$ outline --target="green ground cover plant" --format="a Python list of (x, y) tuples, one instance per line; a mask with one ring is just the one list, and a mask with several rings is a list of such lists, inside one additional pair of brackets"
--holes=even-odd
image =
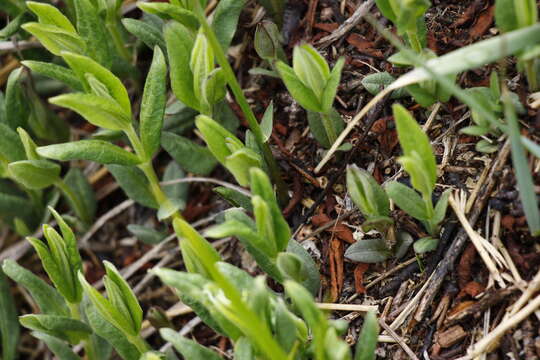
[[(483, 154), (496, 154), (505, 139), (509, 141), (518, 202), (531, 239), (540, 235), (540, 215), (534, 169), (540, 154), (533, 127), (519, 120), (529, 115), (517, 93), (511, 92), (502, 71), (491, 71), (489, 86), (460, 87), (458, 74), (516, 55), (517, 70), (526, 74), (530, 91), (538, 89), (539, 28), (535, 1), (523, 0), (496, 0), (494, 21), (501, 33), (438, 57), (427, 45), (429, 1), (376, 0), (377, 10), (395, 26), (398, 38), (368, 13), (365, 17), (370, 26), (398, 50), (386, 65), (415, 67), (397, 78), (384, 71), (362, 77), (361, 84), (373, 98), (353, 118), (348, 103), (334, 104), (338, 92), (347, 89), (351, 80), (344, 70), (357, 60), (331, 47), (320, 51), (316, 42), (283, 43), (296, 8), (284, 0), (260, 0), (260, 6), (244, 0), (176, 0), (130, 4), (119, 0), (68, 0), (61, 3), (10, 0), (0, 5), (9, 20), (0, 33), (0, 46), (12, 44), (21, 66), (11, 71), (0, 99), (0, 220), (6, 233), (27, 239), (40, 262), (2, 261), (0, 273), (0, 331), (3, 360), (23, 358), (19, 351), (21, 329), (44, 344), (60, 360), (145, 359), (204, 359), (375, 360), (381, 325), (408, 355), (410, 347), (385, 323), (389, 307), (380, 321), (375, 310), (364, 313), (361, 325), (332, 317), (321, 308), (336, 286), (339, 261), (322, 259), (337, 251), (349, 261), (372, 264), (384, 274), (386, 265), (410, 253), (421, 254), (439, 250), (452, 188), (438, 192), (439, 170), (431, 138), (420, 126), (423, 112), (438, 101), (453, 112), (460, 102), (470, 111), (471, 123), (455, 132), (481, 137), (475, 149)], [(181, 269), (150, 265), (150, 272), (228, 346), (226, 354), (186, 336), (157, 308), (149, 309), (126, 279), (118, 263), (93, 257), (92, 264), (105, 270), (97, 283), (83, 265), (80, 238), (95, 226), (101, 198), (82, 166), (99, 166), (111, 175), (127, 197), (152, 218), (152, 225), (130, 224), (126, 230), (147, 246), (160, 246), (170, 231), (178, 240)], [(395, 126), (400, 156), (388, 163), (404, 174), (398, 180), (384, 181), (385, 175), (359, 167), (370, 126), (344, 146), (342, 141), (382, 98), (392, 113), (371, 115)], [(369, 237), (360, 240), (351, 235), (346, 251), (335, 244), (334, 233), (342, 219), (306, 234), (300, 232), (297, 223), (307, 222), (297, 204), (311, 205), (330, 214), (337, 208), (355, 207), (362, 219), (354, 234)], [(287, 115), (281, 113), (284, 100), (266, 99), (265, 88), (246, 89), (243, 73), (277, 82), (306, 112), (306, 123), (315, 141), (304, 147), (296, 144), (309, 138), (308, 131), (291, 132), (298, 138), (283, 145), (276, 133), (291, 135)], [(194, 204), (186, 183), (194, 179), (221, 184), (213, 190), (233, 207), (225, 209), (221, 201), (206, 230), (198, 231), (190, 219)], [(237, 28), (248, 5), (256, 8), (253, 16), (260, 21), (266, 15), (273, 18), (241, 28), (252, 29), (253, 49), (258, 56), (232, 64), (239, 52)], [(343, 170), (346, 187), (318, 174), (336, 150), (355, 155), (340, 157), (332, 164)], [(245, 253), (242, 258), (217, 249), (216, 243), (237, 239)], [(15, 282), (34, 309), (19, 309), (10, 289)], [(145, 319), (162, 319), (155, 338), (147, 339), (143, 331)], [(325, 205), (301, 194), (308, 183), (329, 198)], [(316, 245), (311, 239), (327, 229), (332, 235), (330, 244)], [(354, 286), (359, 296), (363, 275), (356, 266)], [(136, 18), (123, 16), (127, 5), (136, 11)], [(297, 171), (293, 189), (284, 181)], [(304, 159), (294, 159), (296, 149), (303, 151)], [(367, 299), (370, 310), (382, 303)], [(237, 64), (255, 65), (243, 72)], [(236, 183), (212, 179), (215, 174)], [(339, 197), (347, 191), (351, 204)], [(17, 48), (19, 39), (30, 49)], [(337, 59), (332, 67), (325, 55)], [(269, 146), (274, 136), (277, 152)]]

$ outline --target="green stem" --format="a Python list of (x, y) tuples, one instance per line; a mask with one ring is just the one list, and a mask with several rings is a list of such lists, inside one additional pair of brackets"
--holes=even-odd
[(333, 125), (333, 121), (330, 117), (329, 113), (320, 113), (321, 119), (327, 135), (330, 145), (332, 145), (337, 139), (337, 134)]
[[(98, 360), (96, 354), (92, 341), (89, 339), (87, 340), (83, 340), (82, 343), (85, 353), (87, 359), (92, 360)], [(76, 320), (81, 320), (81, 316), (79, 308), (79, 303), (69, 303), (68, 301), (68, 306), (70, 310), (71, 315), (71, 319), (72, 318)]]
[(75, 212), (80, 219), (84, 224), (89, 225), (92, 220), (84, 205), (77, 196), (72, 190), (65, 182), (63, 179), (59, 179), (55, 184), (60, 190), (64, 195), (72, 206)]
[(225, 53), (222, 48), (213, 30), (208, 23), (203, 10), (199, 2), (195, 2), (196, 10), (196, 14), (204, 30), (208, 40), (214, 51), (217, 61), (222, 68), (230, 88), (234, 95), (237, 102), (245, 116), (249, 126), (253, 134), (258, 146), (262, 152), (272, 178), (276, 186), (278, 197), (281, 204), (286, 203), (288, 198), (286, 185), (281, 177), (281, 173), (277, 164), (268, 145), (264, 140), (263, 134), (259, 124), (237, 80), (233, 70), (229, 63)]

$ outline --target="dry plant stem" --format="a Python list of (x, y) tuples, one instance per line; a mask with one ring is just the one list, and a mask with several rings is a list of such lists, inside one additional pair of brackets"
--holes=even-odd
[(461, 207), (453, 196), (449, 196), (449, 204), (454, 211), (467, 234), (468, 235), (490, 273), (498, 283), (500, 287), (505, 288), (506, 286), (497, 267), (497, 266), (491, 257), (503, 264), (506, 268), (506, 263), (503, 256), (499, 253), (495, 247), (477, 233), (471, 226), (465, 216), (462, 205)]
[(379, 323), (383, 329), (385, 329), (391, 337), (395, 339), (396, 341), (409, 357), (414, 360), (419, 360), (418, 358), (411, 349), (401, 337), (382, 319), (381, 320), (380, 318)]
[(405, 307), (400, 313), (398, 317), (389, 325), (393, 329), (397, 329), (405, 320), (417, 307), (419, 304), (420, 299), (427, 290), (429, 286), (430, 282), (433, 278), (435, 274), (432, 274), (414, 297)]
[[(467, 238), (467, 234), (464, 229), (460, 229), (446, 253), (444, 258), (438, 265), (435, 270), (432, 277), (428, 280), (429, 286), (424, 297), (422, 299), (419, 307), (415, 315), (415, 320), (421, 321), (438, 292), (447, 274), (462, 251), (466, 243)], [(510, 142), (508, 139), (498, 153), (496, 160), (491, 163), (491, 168), (489, 172), (488, 179), (482, 193), (480, 194), (468, 220), (471, 226), (474, 226), (482, 213), (494, 187), (497, 178), (496, 174), (501, 171), (507, 160), (510, 153)]]
[(519, 323), (525, 319), (540, 307), (540, 295), (538, 295), (525, 307), (507, 319), (503, 320), (497, 327), (481, 340), (472, 346), (468, 356), (469, 358), (473, 359), (486, 352), (494, 350), (494, 346), (505, 332), (519, 324)]
[(326, 47), (343, 36), (348, 32), (354, 28), (370, 10), (374, 3), (374, 0), (366, 0), (362, 5), (358, 6), (352, 16), (348, 18), (348, 19), (329, 35), (322, 38), (318, 42), (322, 47)]
[(531, 281), (525, 291), (517, 301), (513, 305), (510, 311), (505, 315), (505, 319), (509, 318), (516, 314), (526, 303), (540, 288), (540, 270)]
[(377, 312), (379, 307), (375, 306), (366, 305), (348, 304), (325, 303), (316, 303), (317, 307), (320, 309), (325, 310), (342, 311), (346, 311), (365, 312), (373, 311)]

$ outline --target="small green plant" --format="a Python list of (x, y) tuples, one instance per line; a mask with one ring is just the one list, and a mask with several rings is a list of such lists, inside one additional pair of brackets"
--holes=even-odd
[(424, 15), (431, 5), (430, 0), (376, 0), (377, 7), (386, 18), (393, 22), (397, 29), (398, 34), (404, 37), (407, 41), (410, 47), (417, 53), (421, 53), (426, 45), (426, 28)]
[(450, 190), (444, 192), (435, 206), (433, 205), (432, 196), (437, 177), (437, 170), (435, 158), (428, 138), (411, 114), (402, 105), (396, 104), (392, 107), (399, 139), (403, 154), (398, 160), (409, 175), (413, 189), (396, 181), (388, 183), (385, 189), (391, 199), (404, 211), (416, 219), (420, 220), (428, 232), (433, 238), (424, 238), (417, 241), (414, 246), (416, 251), (420, 253), (432, 250), (436, 247), (440, 224), (444, 219), (447, 207)]
[(283, 283), (285, 279), (292, 279), (302, 284), (314, 294), (319, 290), (319, 273), (315, 264), (306, 250), (295, 241), (291, 239), (291, 231), (279, 208), (269, 179), (262, 170), (252, 167), (249, 171), (252, 194), (251, 203), (255, 217), (255, 221), (239, 209), (232, 209), (227, 211), (224, 222), (208, 230), (206, 236), (214, 238), (221, 238), (229, 236), (237, 236), (242, 243), (258, 263), (262, 270), (277, 281)]
[(343, 130), (343, 120), (333, 107), (333, 103), (335, 98), (345, 60), (344, 58), (338, 59), (332, 71), (324, 58), (310, 44), (303, 44), (295, 47), (293, 53), (293, 68), (282, 61), (278, 61), (275, 65), (279, 74), (293, 98), (308, 111), (308, 119), (311, 131), (319, 143), (327, 148), (335, 142), (339, 133)]
[(400, 231), (396, 233), (394, 221), (391, 217), (390, 208), (390, 202), (388, 196), (384, 190), (369, 173), (353, 165), (348, 167), (347, 172), (347, 188), (350, 196), (355, 204), (360, 210), (365, 219), (362, 225), (362, 231), (367, 232), (374, 230), (380, 233), (381, 238), (360, 240), (348, 247), (345, 253), (345, 257), (351, 260), (366, 263), (375, 263), (383, 261), (392, 256), (399, 258), (403, 257), (412, 243), (412, 237), (408, 233)]
[[(536, 2), (533, 0), (497, 0), (495, 3), (495, 21), (497, 26), (501, 32), (507, 32), (532, 26), (537, 24), (538, 20), (538, 11)], [(525, 71), (527, 78), (530, 90), (535, 91), (539, 89), (540, 83), (538, 68), (540, 63), (539, 54), (540, 56), (540, 48), (536, 45), (531, 45), (518, 54), (519, 63), (518, 67)]]
[[(492, 72), (490, 78), (490, 87), (477, 87), (464, 90), (467, 94), (473, 97), (494, 115), (498, 119), (503, 118), (503, 108), (499, 78), (496, 72)], [(475, 124), (461, 129), (460, 132), (470, 135), (486, 137), (488, 135), (498, 137), (503, 134), (504, 123), (500, 120), (495, 124), (492, 123), (473, 108), (471, 108), (471, 118)], [(490, 153), (494, 152), (499, 148), (495, 141), (484, 138), (477, 142), (475, 147), (478, 152)], [(520, 114), (526, 111), (521, 104), (518, 95), (512, 92), (508, 93)]]

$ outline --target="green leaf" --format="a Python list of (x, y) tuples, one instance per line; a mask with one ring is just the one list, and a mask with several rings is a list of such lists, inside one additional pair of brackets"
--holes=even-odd
[(154, 245), (159, 243), (164, 240), (166, 236), (165, 234), (150, 227), (133, 224), (129, 224), (127, 227), (128, 231), (136, 237), (140, 241), (146, 244)]
[(338, 134), (342, 131), (344, 127), (344, 123), (340, 115), (335, 109), (331, 108), (330, 113), (324, 114), (307, 110), (307, 114), (308, 122), (311, 132), (315, 138), (323, 147), (328, 148), (332, 145), (323, 122), (324, 121), (323, 116), (329, 121), (334, 129), (334, 133)]
[(533, 178), (522, 142), (520, 134), (519, 123), (513, 105), (509, 96), (506, 93), (503, 97), (504, 108), (508, 126), (508, 134), (511, 144), (511, 150), (512, 162), (515, 171), (520, 198), (527, 221), (530, 232), (534, 237), (540, 235), (540, 211), (538, 205), (538, 199), (535, 190)]
[(130, 319), (133, 329), (133, 335), (138, 335), (142, 324), (143, 312), (134, 293), (127, 283), (120, 274), (113, 264), (107, 261), (103, 261), (106, 271), (106, 277), (104, 278), (104, 282), (109, 300), (116, 309), (119, 310), (126, 319)]
[[(317, 97), (318, 101), (322, 104), (323, 101), (327, 102), (323, 97), (323, 93), (330, 75), (330, 69), (325, 59), (317, 51), (314, 47), (308, 44), (302, 44), (295, 47), (293, 51), (293, 68), (296, 75), (302, 82), (307, 87), (312, 90)], [(322, 106), (322, 113), (326, 109)]]
[(68, 51), (76, 53), (84, 53), (86, 45), (82, 38), (78, 34), (67, 31), (56, 26), (41, 24), (33, 22), (29, 22), (21, 26), (24, 30), (35, 36), (42, 44), (45, 48), (55, 55), (60, 56), (63, 51)]
[(112, 164), (107, 166), (108, 171), (109, 170), (128, 197), (142, 205), (150, 208), (157, 209), (158, 205), (150, 189), (148, 181), (141, 170), (134, 166), (130, 166), (114, 165)]
[(79, 214), (76, 206), (69, 197), (65, 197), (70, 206), (77, 214), (83, 222), (91, 223), (95, 216), (97, 208), (97, 201), (95, 193), (87, 178), (79, 168), (71, 167), (64, 178), (65, 183), (80, 201), (84, 209), (84, 214)]
[(69, 316), (69, 310), (63, 298), (57, 291), (31, 272), (20, 266), (15, 261), (7, 259), (2, 265), (2, 268), (5, 274), (13, 280), (24, 287), (28, 290), (39, 307), (41, 312), (45, 314), (64, 316)]
[(313, 90), (306, 86), (295, 73), (295, 70), (283, 62), (278, 61), (275, 66), (287, 89), (294, 99), (296, 101), (304, 108), (313, 112), (322, 112), (323, 110), (321, 102)]
[(414, 241), (411, 235), (407, 232), (403, 231), (398, 231), (396, 237), (397, 243), (394, 251), (396, 260), (397, 259), (401, 259), (404, 255), (405, 256), (410, 247), (410, 245), (412, 245)]
[(392, 4), (391, 0), (376, 0), (375, 2), (377, 6), (377, 7), (382, 14), (386, 18), (394, 23), (397, 21), (397, 16), (391, 4)]
[(336, 96), (338, 86), (340, 82), (342, 69), (345, 63), (345, 58), (341, 56), (337, 61), (332, 70), (324, 88), (322, 96), (322, 108), (325, 113), (329, 112), (332, 108), (333, 103)]
[(424, 237), (414, 242), (413, 247), (415, 252), (420, 254), (432, 251), (436, 249), (438, 244), (438, 239), (430, 237)]
[(162, 338), (166, 341), (172, 343), (176, 350), (187, 360), (197, 360), (201, 359), (216, 360), (221, 360), (221, 357), (216, 353), (192, 340), (190, 340), (182, 336), (178, 333), (171, 329), (167, 328), (164, 328), (159, 331)]
[[(282, 36), (276, 24), (268, 20), (264, 20), (257, 25), (254, 40), (254, 47), (258, 55), (263, 59), (272, 62), (279, 59), (279, 60), (286, 61), (286, 57), (282, 47)], [(264, 69), (259, 69), (262, 70), (269, 71)]]
[(14, 130), (18, 127), (25, 125), (29, 114), (29, 110), (27, 105), (27, 101), (23, 91), (24, 87), (23, 82), (23, 68), (19, 67), (10, 73), (7, 81), (5, 93), (5, 110), (7, 118), (6, 124)]
[(94, 305), (88, 302), (85, 302), (84, 306), (84, 311), (90, 325), (95, 333), (111, 344), (119, 355), (125, 360), (139, 359), (141, 354), (134, 345), (130, 343), (124, 334), (114, 326), (105, 318), (101, 315)]
[(107, 321), (127, 336), (137, 336), (139, 332), (135, 332), (130, 318), (126, 317), (125, 316), (121, 309), (117, 309), (114, 305), (99, 292), (88, 283), (81, 272), (78, 273), (79, 280), (83, 288), (85, 294), (96, 308), (100, 315)]
[(367, 218), (374, 216), (383, 216), (388, 217), (390, 214), (389, 199), (383, 189), (370, 174), (354, 165), (348, 167), (347, 172), (347, 189), (353, 201), (356, 205)]
[(444, 219), (445, 217), (448, 204), (448, 199), (452, 191), (451, 189), (446, 189), (440, 197), (435, 207), (434, 212), (433, 223), (437, 224), (441, 223)]
[(73, 93), (57, 96), (49, 99), (50, 103), (68, 108), (78, 113), (89, 122), (97, 126), (112, 130), (126, 130), (131, 124), (131, 119), (123, 111), (117, 102), (109, 98), (101, 97), (93, 94)]
[(433, 190), (434, 186), (430, 178), (428, 171), (423, 167), (423, 163), (420, 155), (414, 150), (409, 156), (402, 156), (398, 159), (399, 163), (403, 166), (404, 170), (409, 174), (412, 186), (423, 195), (424, 198), (428, 198), (431, 194)]
[(375, 350), (377, 346), (379, 327), (377, 320), (376, 315), (372, 310), (366, 314), (362, 328), (356, 344), (355, 360), (375, 360), (376, 356)]
[(29, 189), (42, 189), (50, 186), (57, 182), (60, 178), (60, 173), (61, 169), (59, 165), (47, 160), (23, 160), (21, 161), (13, 162), (8, 165), (9, 172), (17, 181)]
[(515, 0), (495, 0), (495, 22), (498, 29), (502, 32), (507, 32), (515, 30), (519, 28), (516, 14), (516, 10), (514, 6)]
[(303, 266), (302, 259), (296, 255), (292, 253), (283, 252), (278, 254), (276, 261), (278, 267), (286, 279), (287, 278), (296, 281), (300, 283), (304, 282), (307, 278), (308, 274), (306, 268)]
[[(188, 194), (189, 184), (185, 182), (183, 183), (179, 183), (168, 185), (163, 185), (163, 189), (168, 199), (170, 199), (173, 203), (178, 204), (180, 209), (184, 209), (186, 204)], [(185, 177), (185, 173), (177, 163), (172, 160), (167, 166), (163, 175), (163, 181), (166, 182), (181, 179)]]
[(211, 26), (224, 52), (227, 51), (236, 31), (240, 14), (247, 0), (224, 0), (219, 2), (215, 10)]
[(190, 61), (191, 53), (194, 43), (194, 37), (191, 31), (179, 23), (171, 22), (164, 27), (164, 35), (167, 46), (167, 50), (169, 62), (171, 85), (174, 94), (184, 104), (194, 109), (199, 109), (200, 105), (199, 100), (193, 91), (193, 75), (190, 68)]
[(287, 222), (283, 216), (281, 210), (280, 210), (269, 178), (264, 171), (258, 168), (250, 168), (251, 181), (250, 182), (252, 191), (254, 195), (259, 195), (267, 204), (271, 212), (272, 230), (275, 234), (276, 248), (278, 252), (285, 251), (291, 238), (291, 231)]
[(385, 189), (389, 197), (403, 210), (411, 216), (419, 220), (428, 220), (429, 216), (427, 212), (426, 205), (420, 195), (416, 191), (411, 188), (396, 181), (392, 181), (386, 185)]
[(24, 147), (17, 133), (4, 123), (0, 123), (0, 132), (2, 135), (0, 138), (0, 159), (3, 158), (9, 162), (13, 162), (22, 160), (26, 159)]
[[(365, 89), (372, 95), (376, 95), (388, 86), (395, 80), (394, 77), (387, 72), (378, 72), (367, 75), (363, 78), (361, 82)], [(391, 99), (397, 99), (405, 96), (406, 95), (403, 90), (399, 89), (400, 90), (393, 91), (391, 95)]]
[(320, 277), (319, 268), (311, 256), (308, 252), (303, 246), (293, 239), (291, 239), (288, 244), (287, 248), (287, 252), (294, 254), (302, 260), (304, 268), (306, 271), (307, 277), (302, 283), (303, 286), (310, 291), (310, 293), (314, 295), (318, 293), (320, 286)]
[(166, 46), (165, 41), (160, 28), (148, 22), (143, 21), (130, 18), (125, 18), (121, 20), (121, 21), (125, 28), (129, 32), (135, 36), (151, 49), (155, 49), (155, 46), (159, 46), (162, 51), (166, 51)]
[(15, 360), (17, 353), (17, 346), (19, 339), (20, 330), (17, 317), (17, 311), (8, 281), (2, 270), (0, 268), (0, 333), (2, 348), (2, 359), (7, 360)]
[(25, 66), (31, 69), (35, 73), (52, 78), (61, 82), (65, 84), (74, 90), (82, 92), (83, 88), (79, 80), (75, 74), (71, 69), (52, 63), (37, 61), (29, 60), (20, 62)]
[(154, 55), (150, 69), (148, 73), (145, 85), (141, 104), (140, 119), (140, 134), (142, 143), (149, 160), (159, 148), (166, 102), (166, 82), (167, 68), (164, 55), (157, 45), (154, 49)]
[[(413, 153), (418, 153), (418, 158), (421, 162), (420, 168), (424, 171), (428, 182), (426, 185), (433, 189), (435, 185), (437, 176), (437, 171), (435, 158), (428, 137), (409, 112), (402, 106), (396, 103), (393, 107), (393, 111), (399, 138), (400, 144), (405, 155), (414, 157)], [(411, 179), (414, 185), (415, 179)]]
[[(110, 35), (108, 30), (97, 9), (94, 5), (91, 0), (76, 0), (74, 3), (76, 12), (77, 24), (77, 29), (81, 37), (84, 39), (87, 46), (87, 54), (99, 63), (106, 67), (110, 67), (112, 65), (115, 52), (110, 44)], [(81, 54), (83, 52), (77, 52)]]
[[(244, 337), (241, 337), (235, 342), (234, 347), (234, 359), (241, 360), (250, 360), (254, 359), (253, 348), (248, 338)], [(279, 334), (279, 332), (276, 333)]]
[(262, 118), (260, 125), (263, 136), (264, 143), (265, 142), (266, 142), (270, 139), (273, 129), (273, 115), (274, 109), (273, 102), (270, 102), (270, 103), (266, 109)]
[(30, 1), (26, 1), (26, 5), (33, 13), (37, 15), (40, 23), (43, 24), (53, 25), (63, 29), (69, 32), (76, 33), (75, 27), (71, 23), (68, 18), (61, 13), (57, 8), (53, 6), (48, 4)]
[(192, 12), (181, 7), (173, 4), (166, 3), (160, 2), (156, 2), (152, 3), (139, 1), (136, 5), (144, 12), (160, 16), (162, 18), (168, 20), (172, 19), (177, 21), (184, 26), (192, 30), (197, 30), (199, 23), (196, 16)]
[(262, 164), (260, 156), (252, 150), (246, 147), (236, 151), (232, 154), (227, 157), (224, 164), (228, 170), (232, 173), (236, 180), (241, 186), (245, 186), (249, 185), (249, 172), (251, 168), (260, 168)]
[(23, 145), (27, 160), (39, 160), (42, 158), (37, 154), (36, 150), (37, 146), (30, 136), (23, 128), (19, 127), (18, 129), (17, 127), (17, 132), (21, 141)]
[(83, 160), (94, 161), (103, 164), (136, 165), (140, 163), (140, 159), (135, 155), (117, 146), (113, 145), (108, 142), (99, 140), (82, 140), (80, 141), (44, 146), (37, 148), (38, 154), (44, 157), (62, 161), (79, 160)]
[(168, 132), (163, 132), (161, 140), (163, 147), (169, 154), (184, 170), (200, 175), (208, 175), (213, 170), (217, 163), (211, 152), (207, 148), (203, 147), (184, 137)]
[(69, 342), (75, 346), (80, 341), (85, 339), (93, 333), (90, 327), (82, 321), (73, 319), (69, 317), (61, 316), (37, 314), (30, 314), (19, 317), (19, 320), (22, 325), (28, 329), (41, 332)]
[(55, 337), (46, 334), (41, 332), (32, 332), (32, 335), (42, 341), (47, 345), (47, 348), (51, 350), (59, 360), (81, 360), (81, 358), (74, 353), (71, 349), (69, 345)]
[[(125, 117), (131, 122), (131, 105), (127, 91), (120, 79), (115, 76), (112, 72), (89, 57), (67, 52), (63, 52), (62, 56), (78, 77), (86, 90), (86, 91), (90, 91), (87, 74), (91, 74), (101, 83), (105, 86), (108, 93), (119, 105), (123, 111)], [(89, 0), (81, 0), (83, 2)]]
[(244, 194), (236, 190), (229, 188), (219, 186), (212, 189), (215, 192), (224, 199), (228, 202), (234, 207), (241, 207), (247, 211), (252, 212), (253, 208), (252, 207), (250, 198)]
[(524, 136), (522, 136), (521, 139), (521, 141), (523, 145), (529, 152), (535, 156), (535, 157), (540, 158), (540, 145), (537, 144)]
[(207, 116), (199, 115), (196, 119), (196, 126), (202, 134), (205, 141), (209, 149), (214, 156), (221, 164), (225, 164), (227, 157), (232, 154), (231, 148), (239, 149), (244, 147), (244, 145), (237, 137), (215, 121)]
[(389, 258), (391, 254), (386, 245), (385, 241), (382, 239), (365, 239), (358, 241), (348, 247), (344, 255), (347, 259), (358, 262), (367, 263), (376, 263), (381, 262)]

